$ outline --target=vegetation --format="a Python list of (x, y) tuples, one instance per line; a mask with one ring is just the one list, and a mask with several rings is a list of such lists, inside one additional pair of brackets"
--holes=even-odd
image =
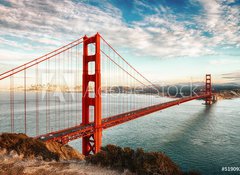
[[(200, 173), (193, 172), (189, 172), (185, 173), (167, 156), (163, 153), (159, 152), (145, 152), (141, 149), (134, 150), (129, 148), (122, 148), (117, 146), (111, 145), (107, 145), (97, 154), (86, 157), (85, 159), (88, 164), (99, 165), (103, 167), (110, 167), (111, 169), (120, 171), (129, 170), (132, 174), (143, 175), (197, 175)], [(83, 160), (84, 156), (70, 146), (61, 144), (53, 141), (46, 142), (26, 136), (25, 134), (16, 134), (4, 133), (0, 135), (0, 153), (5, 151), (9, 155), (13, 155), (12, 152), (16, 153), (20, 156), (27, 161), (30, 159), (36, 159), (40, 162), (45, 166), (46, 164), (42, 162), (48, 162), (53, 160), (57, 161), (62, 160)], [(2, 167), (4, 174), (5, 174), (11, 171), (18, 171), (17, 163), (13, 164), (10, 162), (14, 161), (14, 156), (11, 160), (0, 163), (0, 170)], [(61, 161), (55, 164), (49, 164), (52, 168), (60, 166), (61, 171), (67, 168), (70, 170), (70, 162), (65, 161), (64, 166)], [(21, 171), (27, 167), (20, 165)], [(7, 168), (7, 166), (11, 166), (11, 169)], [(107, 169), (101, 169), (101, 171), (105, 171)], [(77, 165), (75, 166), (82, 166), (81, 164)], [(23, 174), (21, 173), (14, 173), (17, 174)]]
[(88, 163), (99, 165), (106, 167), (109, 167), (122, 171), (125, 169), (127, 169), (139, 175), (158, 175), (156, 174), (163, 175), (196, 175), (200, 173), (194, 172), (183, 173), (177, 165), (168, 157), (164, 154), (159, 152), (144, 152), (143, 149), (138, 149), (135, 151), (127, 147), (128, 148), (122, 148), (117, 146), (111, 145), (107, 145), (106, 147), (102, 147), (102, 151), (94, 155), (93, 155), (86, 157), (87, 164)]
[(4, 133), (0, 135), (0, 148), (6, 150), (10, 153), (11, 151), (15, 151), (19, 155), (23, 155), (25, 159), (26, 158), (40, 158), (46, 161), (57, 160), (55, 161), (62, 160), (83, 160), (84, 156), (77, 151), (71, 147), (67, 145), (63, 145), (59, 143), (53, 141), (47, 142), (43, 142), (37, 139), (31, 138), (24, 134), (16, 134)]

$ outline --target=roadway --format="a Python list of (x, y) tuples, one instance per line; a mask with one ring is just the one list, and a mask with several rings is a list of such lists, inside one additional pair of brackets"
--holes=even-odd
[[(168, 102), (162, 103), (155, 105), (128, 112), (113, 116), (102, 119), (102, 129), (106, 129), (127, 122), (149, 114), (155, 112), (174, 106), (193, 100), (199, 99), (203, 99), (208, 97), (212, 95), (210, 94), (203, 94), (205, 95), (200, 95), (191, 97), (187, 97), (175, 100)], [(62, 143), (65, 144), (70, 141), (73, 140), (86, 136), (92, 135), (94, 132), (94, 123), (92, 122), (86, 125), (79, 125), (69, 128), (66, 129), (53, 132), (43, 135), (36, 137), (44, 141), (54, 140)]]

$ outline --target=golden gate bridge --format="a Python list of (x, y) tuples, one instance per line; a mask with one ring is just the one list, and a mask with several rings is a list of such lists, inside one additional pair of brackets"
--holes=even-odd
[[(161, 102), (156, 98), (159, 94), (158, 87), (137, 70), (125, 59), (98, 33), (91, 37), (84, 36), (68, 44), (38, 58), (0, 74), (0, 118), (2, 125), (0, 125), (0, 132), (10, 132), (25, 133), (33, 137), (39, 138), (44, 141), (54, 140), (65, 144), (76, 139), (82, 138), (82, 151), (84, 155), (94, 154), (100, 151), (102, 140), (102, 130), (136, 119), (154, 112), (196, 99), (205, 99), (206, 106), (212, 104), (213, 98), (211, 78), (210, 74), (206, 75), (204, 91), (191, 96), (165, 102)], [(139, 95), (143, 97), (144, 102), (140, 102)]]

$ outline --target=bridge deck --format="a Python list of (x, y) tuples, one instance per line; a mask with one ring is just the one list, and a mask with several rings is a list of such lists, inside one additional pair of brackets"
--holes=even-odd
[[(105, 129), (124, 123), (128, 121), (133, 120), (148, 114), (161, 110), (190, 101), (192, 100), (205, 98), (211, 96), (210, 94), (206, 94), (202, 95), (183, 98), (176, 100), (147, 107), (121, 114), (102, 119), (102, 128)], [(94, 133), (94, 124), (92, 121), (92, 123), (85, 125), (80, 125), (66, 129), (39, 136), (38, 138), (39, 138), (44, 141), (54, 140), (65, 144), (66, 143), (72, 140), (73, 140), (86, 136), (90, 135)]]

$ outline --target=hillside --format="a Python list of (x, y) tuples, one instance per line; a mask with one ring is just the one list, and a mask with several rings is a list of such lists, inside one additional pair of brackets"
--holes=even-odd
[(63, 145), (59, 143), (53, 141), (47, 142), (43, 142), (37, 139), (31, 138), (24, 134), (14, 134), (4, 133), (0, 135), (0, 148), (2, 149), (6, 149), (6, 150), (9, 154), (11, 151), (15, 151), (18, 155), (22, 155), (24, 159), (25, 158), (38, 158), (42, 159), (46, 161), (50, 161), (55, 160), (55, 161), (64, 160), (83, 160), (84, 156), (77, 151), (71, 147), (67, 145)]
[(179, 167), (168, 157), (164, 153), (153, 152), (145, 153), (142, 149), (138, 149), (135, 151), (129, 148), (123, 148), (112, 145), (108, 145), (102, 148), (102, 151), (97, 154), (91, 156), (85, 157), (73, 148), (67, 145), (63, 145), (53, 141), (47, 142), (43, 142), (37, 139), (31, 138), (23, 134), (14, 134), (4, 133), (0, 135), (0, 175), (37, 175), (46, 174), (79, 175), (118, 175), (122, 174), (129, 175), (137, 174), (142, 175), (152, 174), (175, 175), (198, 174), (196, 173), (183, 173)]

